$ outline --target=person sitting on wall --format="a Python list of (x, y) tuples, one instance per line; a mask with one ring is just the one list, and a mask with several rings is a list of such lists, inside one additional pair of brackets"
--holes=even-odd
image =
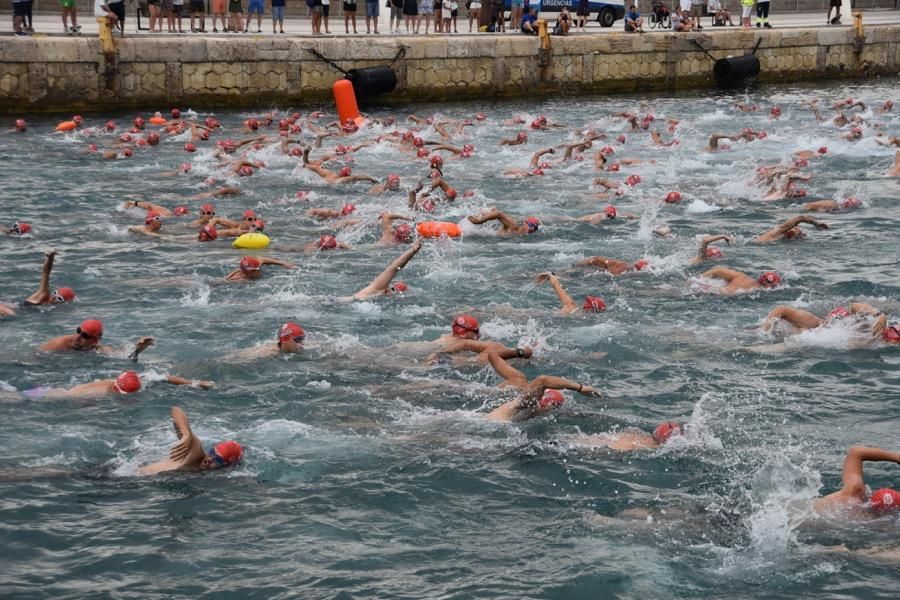
[(572, 22), (571, 15), (567, 6), (564, 5), (561, 9), (552, 33), (556, 35), (564, 36), (568, 35)]
[(529, 8), (528, 12), (523, 17), (521, 25), (521, 30), (523, 34), (530, 35), (538, 35), (538, 29), (536, 23), (537, 19), (536, 8)]
[(688, 13), (682, 11), (682, 14), (675, 17), (672, 21), (673, 25), (673, 30), (677, 32), (688, 32), (693, 30), (693, 22)]
[(642, 27), (643, 19), (640, 15), (635, 5), (631, 5), (629, 8), (629, 12), (626, 13), (624, 21), (624, 30), (627, 32), (633, 32), (644, 33)]

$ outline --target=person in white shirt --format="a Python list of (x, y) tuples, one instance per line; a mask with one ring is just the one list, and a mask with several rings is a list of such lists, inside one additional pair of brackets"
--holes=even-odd
[(106, 0), (95, 0), (94, 7), (94, 16), (100, 18), (106, 18), (111, 29), (115, 28), (118, 18), (114, 12), (109, 7)]

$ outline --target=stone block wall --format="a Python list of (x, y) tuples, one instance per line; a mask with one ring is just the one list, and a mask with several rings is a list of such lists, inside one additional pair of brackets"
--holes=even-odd
[(762, 81), (818, 80), (824, 77), (866, 77), (897, 74), (900, 67), (900, 26), (866, 27), (864, 42), (858, 44), (852, 28), (751, 30), (687, 34), (659, 33), (640, 35), (621, 33), (553, 38), (550, 60), (542, 67), (538, 60), (538, 39), (521, 36), (474, 36), (386, 39), (356, 38), (185, 38), (141, 36), (116, 40), (118, 57), (107, 64), (96, 38), (0, 38), (0, 111), (60, 110), (132, 106), (259, 106), (266, 103), (287, 106), (331, 100), (331, 86), (343, 74), (308, 51), (314, 49), (344, 69), (392, 64), (398, 79), (398, 90), (377, 100), (389, 103), (580, 93), (676, 89), (712, 87), (712, 59), (743, 55), (758, 45)]

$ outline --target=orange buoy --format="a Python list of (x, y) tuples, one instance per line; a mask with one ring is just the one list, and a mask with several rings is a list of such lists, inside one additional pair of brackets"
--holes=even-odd
[(75, 130), (77, 127), (76, 121), (64, 121), (59, 123), (56, 127), (56, 132), (66, 132)]
[(349, 120), (359, 125), (363, 120), (359, 112), (358, 105), (352, 83), (347, 80), (337, 80), (333, 86), (333, 93), (339, 118), (339, 122), (343, 125)]
[(457, 224), (451, 222), (430, 221), (418, 223), (416, 226), (419, 235), (424, 238), (436, 238), (444, 236), (455, 238), (459, 237), (463, 234), (460, 228)]
[(156, 116), (152, 117), (148, 120), (150, 124), (157, 125), (162, 125), (166, 123), (167, 121), (165, 118), (161, 117), (154, 117)]

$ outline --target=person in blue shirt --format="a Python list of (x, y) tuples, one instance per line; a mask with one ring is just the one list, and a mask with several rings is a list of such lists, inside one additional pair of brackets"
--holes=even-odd
[(537, 17), (535, 8), (529, 8), (528, 13), (523, 16), (521, 24), (521, 30), (523, 34), (530, 35), (538, 35), (538, 30), (536, 25)]
[(626, 13), (624, 23), (624, 30), (627, 32), (635, 32), (644, 33), (642, 26), (643, 20), (636, 8), (636, 5), (631, 5), (628, 12)]

